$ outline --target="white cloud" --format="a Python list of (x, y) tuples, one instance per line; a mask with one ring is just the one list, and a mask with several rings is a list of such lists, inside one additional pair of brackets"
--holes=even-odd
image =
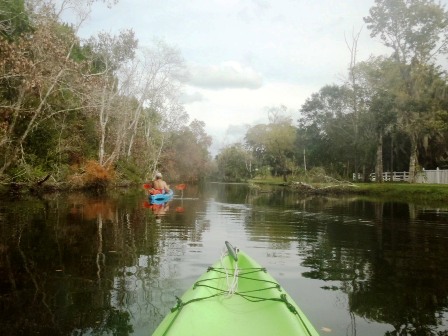
[(384, 53), (384, 49), (379, 42), (371, 39), (362, 18), (369, 15), (369, 10), (374, 4), (374, 0), (346, 0), (342, 1), (326, 0), (307, 1), (303, 0), (191, 0), (187, 1), (169, 0), (123, 0), (108, 10), (102, 2), (94, 2), (91, 20), (81, 30), (81, 37), (88, 37), (102, 30), (116, 35), (120, 30), (130, 28), (134, 30), (141, 46), (150, 45), (155, 37), (165, 40), (168, 44), (177, 46), (190, 69), (191, 77), (182, 99), (191, 118), (205, 121), (207, 133), (214, 137), (214, 146), (236, 139), (237, 129), (232, 126), (250, 125), (267, 121), (266, 108), (283, 105), (296, 112), (309, 96), (327, 84), (337, 83), (346, 75), (350, 56), (345, 39), (351, 40), (352, 33), (364, 27), (358, 41), (358, 61), (366, 60), (369, 55)]
[(191, 93), (183, 93), (180, 99), (181, 103), (186, 104), (192, 104), (192, 103), (204, 101), (206, 99), (203, 94), (197, 91), (195, 91)]
[(244, 88), (253, 89), (257, 89), (261, 87), (263, 81), (261, 75), (249, 67), (245, 67), (237, 62), (228, 61), (219, 65), (193, 65), (189, 67), (190, 75), (190, 79), (189, 84), (198, 87), (208, 89)]
[(267, 110), (272, 107), (277, 107), (284, 104), (288, 109), (294, 122), (298, 119), (300, 106), (311, 94), (320, 88), (316, 86), (303, 86), (287, 83), (274, 82), (268, 83), (256, 90), (244, 89), (233, 89), (213, 90), (199, 89), (205, 99), (186, 105), (186, 109), (191, 118), (205, 121), (207, 133), (214, 137), (214, 142), (212, 148), (214, 155), (222, 147), (241, 140), (245, 133), (238, 134), (238, 130), (242, 131), (248, 127), (258, 124), (268, 122), (268, 117)]

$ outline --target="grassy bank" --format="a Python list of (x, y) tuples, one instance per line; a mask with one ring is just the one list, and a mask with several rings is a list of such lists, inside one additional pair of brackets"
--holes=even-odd
[(365, 183), (361, 184), (356, 184), (359, 193), (375, 197), (381, 197), (381, 199), (406, 201), (409, 202), (448, 202), (448, 185), (432, 184), (419, 184), (397, 183), (384, 183), (380, 184), (372, 183)]
[(269, 178), (265, 179), (259, 179), (251, 180), (250, 183), (262, 185), (283, 185), (300, 192), (319, 194), (333, 194), (337, 193), (356, 194), (365, 196), (384, 201), (396, 201), (416, 203), (437, 204), (443, 204), (448, 205), (448, 185), (436, 184), (419, 184), (397, 183), (355, 183), (357, 184), (345, 183), (340, 184), (333, 182), (308, 182), (306, 185), (316, 189), (305, 189), (297, 188), (297, 182), (289, 181), (286, 185), (281, 178)]

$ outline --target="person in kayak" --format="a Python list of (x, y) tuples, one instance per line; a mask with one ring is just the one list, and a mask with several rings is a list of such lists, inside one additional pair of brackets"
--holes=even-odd
[(153, 182), (153, 188), (160, 193), (170, 192), (170, 189), (166, 182), (163, 180), (162, 175), (160, 172), (157, 172), (155, 176), (155, 180)]

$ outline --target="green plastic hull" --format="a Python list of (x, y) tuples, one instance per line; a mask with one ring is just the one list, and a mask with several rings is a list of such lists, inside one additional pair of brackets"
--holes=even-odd
[[(165, 317), (152, 336), (167, 335), (185, 336), (192, 335), (208, 335), (243, 336), (254, 335), (260, 336), (267, 335), (318, 335), (316, 330), (293, 300), (259, 264), (243, 252), (239, 252), (237, 262), (231, 256), (225, 256), (200, 277), (194, 285), (182, 296), (177, 306)], [(229, 284), (233, 278), (235, 263), (239, 271), (237, 288), (234, 294), (228, 294)]]

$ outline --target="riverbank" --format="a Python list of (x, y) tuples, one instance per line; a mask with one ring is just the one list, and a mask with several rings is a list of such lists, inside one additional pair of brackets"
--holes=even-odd
[[(280, 178), (270, 178), (268, 179), (256, 179), (248, 181), (249, 185), (253, 190), (264, 191), (269, 192), (269, 186), (274, 186), (283, 187), (303, 195), (321, 195), (325, 196), (344, 195), (358, 195), (367, 197), (371, 200), (403, 202), (408, 202), (421, 204), (442, 205), (448, 204), (448, 185), (434, 184), (383, 183), (353, 183), (342, 181), (310, 182), (293, 181), (285, 182)], [(122, 181), (111, 184), (86, 188), (82, 188), (65, 183), (45, 183), (40, 185), (20, 183), (14, 184), (0, 184), (0, 194), (3, 195), (13, 194), (18, 195), (51, 193), (53, 192), (82, 190), (91, 191), (105, 190), (119, 188), (128, 188), (137, 185), (129, 181)]]
[(318, 183), (306, 183), (298, 181), (291, 181), (286, 183), (279, 179), (272, 178), (263, 180), (260, 179), (252, 180), (248, 183), (258, 186), (268, 185), (283, 186), (298, 193), (309, 195), (331, 195), (352, 194), (364, 196), (383, 201), (393, 201), (419, 203), (443, 204), (447, 204), (448, 200), (448, 185), (434, 184), (420, 184), (398, 183), (354, 183), (337, 181)]
[(83, 191), (103, 191), (118, 188), (126, 188), (136, 186), (140, 184), (126, 180), (127, 181), (120, 181), (113, 183), (102, 184), (78, 185), (66, 182), (48, 182), (40, 184), (36, 183), (0, 183), (0, 195), (17, 195), (38, 194), (42, 194), (58, 192)]
[(448, 205), (448, 185), (434, 184), (420, 184), (398, 183), (362, 183), (356, 185), (359, 190), (358, 194), (365, 194), (374, 197), (379, 197), (383, 200), (398, 200), (408, 202), (444, 202)]

